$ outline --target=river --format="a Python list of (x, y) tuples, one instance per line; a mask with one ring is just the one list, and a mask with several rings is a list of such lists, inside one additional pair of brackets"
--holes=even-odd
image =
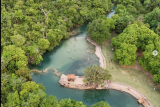
[[(87, 42), (86, 37), (86, 30), (87, 24), (84, 25), (76, 29), (80, 31), (81, 33), (76, 36), (70, 38), (66, 40), (62, 40), (60, 44), (53, 50), (49, 52), (46, 52), (43, 56), (43, 60), (40, 64), (36, 65), (30, 65), (29, 68), (31, 69), (44, 70), (47, 68), (53, 68), (58, 70), (58, 72), (65, 74), (72, 74), (72, 73), (79, 76), (83, 76), (84, 75), (84, 71), (88, 66), (95, 65), (99, 65), (99, 62), (97, 57), (95, 56), (94, 51), (94, 46)], [(52, 95), (57, 97), (57, 99), (63, 99), (68, 98), (73, 99), (77, 101), (81, 101), (86, 105), (91, 105), (100, 101), (107, 101), (111, 107), (138, 107), (142, 106), (138, 104), (136, 99), (132, 96), (126, 93), (115, 90), (79, 90), (66, 88), (59, 85), (58, 80), (59, 82), (59, 77), (56, 76), (52, 73), (55, 72), (50, 70), (46, 73), (42, 73), (40, 74), (33, 72), (31, 73), (32, 79), (37, 83), (42, 83), (44, 87), (45, 85), (47, 95)], [(109, 18), (116, 13), (113, 9), (109, 14), (105, 16)], [(75, 41), (75, 37), (76, 39), (78, 41)]]

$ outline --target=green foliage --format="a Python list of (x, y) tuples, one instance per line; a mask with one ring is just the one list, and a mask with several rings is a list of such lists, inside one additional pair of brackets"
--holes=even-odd
[(118, 4), (115, 10), (116, 13), (118, 14), (126, 12), (126, 10), (125, 6), (121, 5), (123, 4)]
[(42, 56), (40, 55), (39, 50), (37, 45), (32, 45), (34, 46), (27, 46), (26, 48), (28, 59), (31, 64), (36, 64), (34, 63), (39, 64), (41, 60), (43, 60)]
[(49, 42), (47, 39), (42, 39), (42, 38), (38, 40), (38, 45), (41, 50), (46, 51), (44, 50), (48, 49), (50, 43)]
[(7, 45), (9, 46), (5, 46), (3, 49), (3, 51), (2, 55), (3, 61), (1, 61), (2, 66), (2, 70), (6, 68), (3, 68), (3, 67), (7, 67), (7, 70), (9, 70), (9, 72), (15, 72), (13, 71), (17, 70), (22, 67), (26, 67), (28, 63), (27, 57), (25, 56), (25, 52), (20, 48), (22, 47), (18, 47), (14, 45)]
[(154, 76), (153, 80), (154, 82), (158, 82), (160, 88), (160, 69), (159, 72), (155, 75)]
[(136, 55), (137, 47), (136, 46), (131, 44), (121, 43), (120, 45), (114, 54), (114, 60), (117, 61), (119, 60), (119, 63), (122, 65), (129, 65), (127, 66), (131, 65), (134, 65), (135, 64), (135, 60), (137, 56)]
[(34, 90), (38, 90), (39, 89), (39, 85), (32, 81), (29, 81), (27, 82), (23, 84), (22, 83), (21, 89), (22, 91), (20, 93), (21, 96), (28, 92), (33, 92)]
[[(6, 74), (3, 73), (1, 76), (1, 100), (2, 104), (6, 104), (4, 103), (8, 100), (6, 99), (10, 100), (9, 102), (9, 104), (10, 103), (14, 103), (12, 102), (10, 102), (11, 101), (10, 99), (10, 97), (14, 95), (18, 95), (17, 94), (16, 90), (17, 91), (19, 92), (21, 90), (21, 86), (25, 81), (25, 79), (21, 77), (18, 77), (14, 74), (10, 75)], [(13, 93), (11, 94), (10, 95), (7, 99), (7, 97), (9, 93)], [(14, 98), (18, 100), (18, 97), (16, 97)], [(9, 107), (8, 105), (7, 107)]]
[(158, 0), (143, 0), (143, 4), (146, 10), (151, 11), (156, 7), (160, 7), (160, 1)]
[(20, 46), (24, 45), (25, 41), (25, 38), (23, 36), (19, 35), (13, 35), (15, 36), (11, 36), (11, 40), (14, 45), (16, 46)]
[(109, 80), (111, 77), (111, 76), (108, 72), (108, 71), (104, 69), (99, 66), (92, 66), (88, 67), (84, 72), (85, 72), (84, 79), (85, 77), (84, 81), (85, 83), (94, 84), (92, 83), (99, 84), (103, 84), (105, 80)]
[(98, 18), (100, 19), (96, 19), (89, 23), (87, 27), (87, 29), (88, 33), (86, 33), (90, 36), (91, 40), (93, 40), (97, 42), (97, 44), (102, 44), (105, 40), (110, 38), (110, 34), (109, 31), (113, 29), (115, 29), (115, 21), (111, 18)]
[(157, 30), (155, 30), (158, 35), (160, 36), (160, 25), (155, 29)]
[(82, 105), (84, 104), (82, 102), (78, 102), (69, 98), (70, 99), (63, 99), (59, 101), (59, 106), (62, 107), (86, 107), (86, 105)]
[[(160, 36), (154, 33), (155, 32), (151, 30), (144, 24), (140, 24), (135, 22), (135, 23), (128, 26), (127, 27), (118, 37), (112, 39), (112, 46), (117, 48), (114, 54), (114, 60), (119, 61), (120, 64), (128, 65), (128, 66), (133, 64), (135, 63), (136, 55), (136, 51), (139, 49), (141, 49), (143, 54), (143, 57), (139, 58), (138, 59), (139, 64), (146, 70), (150, 70), (152, 74), (156, 75), (155, 78), (156, 78), (159, 71), (160, 69), (160, 47)], [(155, 57), (152, 52), (154, 51), (155, 49), (158, 53), (157, 57), (156, 55)], [(156, 81), (158, 79), (155, 79), (155, 80)]]
[[(117, 4), (118, 10), (119, 8), (121, 12), (128, 12), (130, 14), (136, 15), (144, 13), (146, 13), (146, 11), (143, 5), (143, 2), (142, 4), (140, 0), (113, 0), (111, 1), (115, 4)], [(116, 12), (117, 14), (117, 11)]]
[(24, 15), (23, 16), (22, 10), (17, 10), (16, 12), (15, 10), (15, 14), (21, 21), (23, 19)]
[(155, 8), (154, 10), (146, 15), (145, 14), (144, 21), (144, 22), (149, 24), (151, 29), (155, 30), (158, 26), (159, 23), (160, 25), (160, 17), (159, 19), (160, 15), (160, 9), (159, 8)]
[(13, 92), (15, 93), (9, 93), (7, 97), (7, 102), (5, 106), (8, 107), (6, 106), (11, 107), (20, 107), (20, 100), (19, 95), (17, 91)]
[(116, 27), (115, 25), (116, 33), (122, 33), (125, 28), (130, 24), (133, 23), (133, 16), (131, 15), (126, 15), (122, 14), (124, 15), (120, 14), (121, 16), (118, 17), (116, 21)]
[(56, 97), (54, 96), (49, 95), (49, 96), (40, 103), (40, 107), (60, 107), (58, 103), (58, 101)]
[(108, 101), (101, 101), (97, 103), (92, 105), (91, 107), (112, 107), (106, 102)]
[(16, 74), (23, 77), (28, 78), (30, 80), (31, 80), (30, 71), (28, 67), (23, 67), (15, 71), (15, 75)]

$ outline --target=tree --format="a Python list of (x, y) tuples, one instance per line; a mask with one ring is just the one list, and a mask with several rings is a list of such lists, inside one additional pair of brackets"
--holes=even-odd
[(30, 45), (32, 46), (27, 46), (26, 48), (26, 52), (28, 59), (28, 61), (32, 64), (39, 64), (41, 60), (43, 60), (42, 56), (39, 54), (39, 50), (37, 45)]
[(36, 83), (32, 81), (28, 81), (28, 82), (23, 83), (21, 87), (20, 96), (21, 102), (22, 100), (22, 105), (23, 107), (32, 105), (32, 107), (38, 107), (39, 104), (45, 100), (47, 95), (44, 91), (45, 91), (45, 87), (43, 86), (41, 85), (43, 84), (36, 84)]
[(158, 73), (159, 74), (154, 75), (153, 81), (156, 82), (158, 82), (160, 88), (160, 69)]
[(40, 107), (59, 107), (58, 101), (56, 97), (54, 96), (49, 95), (47, 98), (40, 103)]
[(160, 25), (155, 29), (157, 30), (155, 30), (158, 35), (160, 36)]
[(123, 43), (122, 44), (121, 42), (120, 47), (118, 47), (114, 54), (114, 60), (116, 61), (120, 61), (118, 62), (122, 65), (129, 65), (127, 66), (131, 65), (134, 65), (135, 63), (135, 59), (138, 57), (136, 55), (137, 47), (134, 45)]
[(101, 101), (97, 103), (92, 105), (91, 107), (112, 107), (106, 102), (108, 101)]
[(144, 3), (143, 4), (145, 8), (147, 11), (151, 11), (156, 7), (160, 7), (160, 1), (158, 0), (143, 0)]
[(46, 39), (42, 39), (42, 38), (38, 40), (38, 45), (39, 47), (42, 51), (43, 52), (47, 49), (48, 49), (50, 42)]
[(28, 67), (23, 67), (15, 71), (16, 74), (25, 78), (29, 78), (27, 79), (31, 80), (30, 71)]
[(28, 63), (28, 60), (26, 56), (25, 57), (25, 52), (20, 48), (22, 47), (17, 47), (14, 45), (8, 45), (10, 46), (5, 46), (3, 49), (2, 57), (5, 57), (8, 61), (6, 62), (9, 62), (9, 66), (7, 66), (7, 69), (12, 71), (13, 73), (14, 69), (16, 70), (22, 67), (26, 67)]
[(84, 72), (85, 72), (84, 78), (84, 82), (87, 83), (91, 84), (95, 83), (96, 85), (101, 84), (103, 84), (105, 80), (109, 80), (111, 77), (111, 76), (108, 72), (108, 71), (104, 69), (99, 66), (92, 66), (88, 67)]
[(115, 30), (116, 28), (116, 33), (122, 33), (125, 28), (130, 24), (133, 22), (133, 16), (131, 15), (121, 15), (121, 16), (117, 18), (116, 23)]
[(18, 92), (16, 91), (13, 93), (9, 93), (7, 97), (7, 103), (4, 105), (7, 107), (20, 107), (20, 103), (21, 103)]
[(63, 99), (59, 101), (59, 106), (62, 107), (86, 107), (85, 104), (84, 106), (82, 102), (78, 102), (69, 98), (70, 99)]
[(126, 12), (126, 10), (125, 6), (121, 5), (123, 4), (118, 4), (115, 10), (116, 13), (119, 14), (125, 12)]
[(16, 46), (20, 46), (24, 45), (25, 41), (25, 38), (23, 36), (19, 35), (13, 35), (15, 36), (11, 36), (11, 40), (14, 45)]
[(110, 34), (109, 31), (110, 29), (114, 29), (114, 27), (115, 27), (113, 23), (114, 23), (113, 19), (108, 19), (98, 18), (100, 19), (96, 19), (89, 23), (89, 25), (87, 27), (87, 32), (88, 30), (87, 34), (90, 36), (91, 40), (93, 40), (97, 42), (97, 44), (102, 44), (105, 40), (110, 38)]
[(158, 23), (160, 23), (160, 17), (159, 19), (160, 15), (160, 9), (159, 8), (155, 8), (154, 10), (149, 13), (145, 15), (144, 19), (144, 23), (148, 23), (149, 24), (151, 29), (155, 30), (158, 26)]
[[(2, 104), (5, 104), (7, 100), (7, 97), (9, 93), (13, 93), (8, 97), (9, 99), (9, 103), (11, 103), (11, 102), (10, 98), (14, 96), (12, 95), (17, 95), (17, 92), (18, 92), (21, 90), (21, 86), (26, 80), (22, 77), (18, 77), (17, 75), (13, 74), (11, 74), (13, 75), (4, 73), (2, 74), (1, 75), (1, 100)], [(18, 99), (18, 95), (16, 98), (16, 96), (13, 98)], [(18, 91), (16, 92), (14, 91)]]
[(29, 92), (33, 92), (34, 90), (38, 90), (39, 89), (39, 85), (32, 81), (28, 81), (28, 82), (22, 84), (21, 89), (20, 95), (22, 96), (26, 93)]

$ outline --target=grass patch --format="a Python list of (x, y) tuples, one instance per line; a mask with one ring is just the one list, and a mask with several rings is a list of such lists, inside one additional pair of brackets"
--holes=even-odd
[[(151, 78), (151, 77), (142, 72), (143, 71), (136, 70), (132, 68), (124, 68), (119, 65), (117, 61), (116, 63), (113, 59), (114, 55), (113, 54), (114, 51), (112, 51), (111, 40), (112, 38), (117, 36), (119, 35), (115, 33), (111, 33), (112, 37), (111, 39), (107, 41), (107, 44), (104, 44), (102, 48), (102, 53), (104, 56), (106, 60), (106, 68), (112, 76), (112, 81), (123, 83), (132, 87), (136, 89), (141, 93), (156, 107), (160, 107), (160, 93), (158, 90), (154, 90), (152, 89), (156, 86), (155, 84)], [(110, 61), (111, 61), (112, 58), (112, 61), (110, 65), (109, 62)], [(135, 77), (135, 81), (133, 80)], [(107, 54), (107, 55), (104, 54), (108, 53)], [(112, 68), (113, 66), (113, 70)]]

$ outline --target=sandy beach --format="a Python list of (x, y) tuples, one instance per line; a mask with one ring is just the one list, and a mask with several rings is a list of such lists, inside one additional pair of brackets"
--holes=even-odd
[(104, 69), (106, 69), (106, 63), (105, 58), (101, 52), (101, 46), (99, 46), (96, 42), (92, 41), (89, 37), (87, 37), (87, 41), (91, 43), (91, 44), (95, 46), (95, 54), (99, 59), (99, 65), (100, 63), (99, 67), (100, 66)]

